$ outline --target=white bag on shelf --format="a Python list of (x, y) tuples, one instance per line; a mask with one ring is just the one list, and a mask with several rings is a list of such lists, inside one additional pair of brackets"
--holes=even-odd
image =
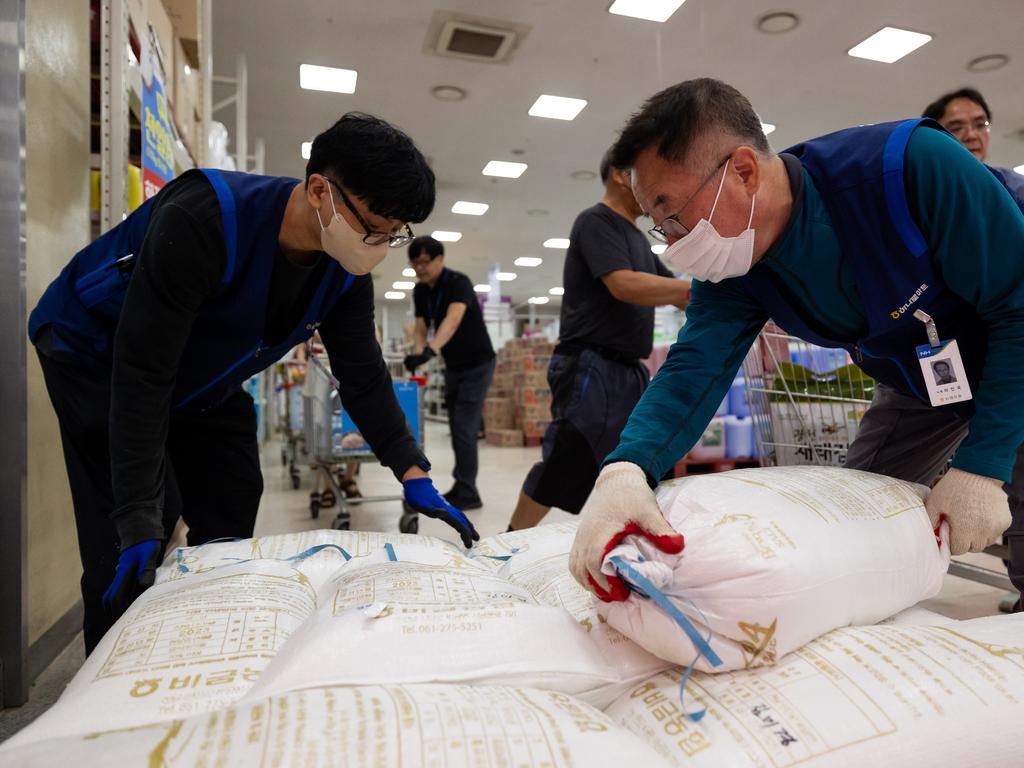
[[(939, 592), (949, 561), (948, 543), (938, 544), (923, 504), (924, 487), (867, 472), (823, 467), (786, 467), (743, 470), (686, 478), (661, 485), (656, 497), (668, 521), (685, 536), (685, 548), (680, 555), (666, 555), (642, 538), (630, 535), (605, 558), (604, 572), (614, 573), (613, 557), (621, 558), (669, 598), (723, 661), (713, 668), (703, 656), (697, 663), (697, 669), (718, 672), (767, 665), (824, 633), (841, 626), (874, 624)], [(660, 658), (686, 665), (695, 660), (695, 647), (670, 616), (653, 602), (634, 594), (626, 601), (599, 606), (611, 625)]]
[(0, 762), (25, 768), (73, 763), (78, 768), (151, 765), (169, 768), (191, 768), (204, 765), (366, 768), (405, 766), (409, 768), (475, 768), (479, 766), (543, 766), (551, 768), (578, 766), (633, 765), (654, 768), (667, 765), (653, 749), (588, 705), (562, 693), (515, 688), (448, 686), (347, 687), (310, 689), (236, 705), (221, 711), (156, 725), (50, 740), (13, 748), (0, 747)]
[(680, 667), (660, 674), (633, 688), (605, 711), (675, 765), (690, 768), (848, 768), (854, 766), (929, 768), (936, 766), (970, 766), (974, 768), (1001, 768), (1023, 764), (1019, 742), (1014, 736), (1024, 714), (1024, 615), (1016, 614), (924, 627), (897, 626), (849, 627), (832, 631), (766, 668), (713, 675), (695, 672), (687, 685), (686, 704), (689, 709), (708, 708), (705, 717), (697, 724), (687, 719), (679, 703)]

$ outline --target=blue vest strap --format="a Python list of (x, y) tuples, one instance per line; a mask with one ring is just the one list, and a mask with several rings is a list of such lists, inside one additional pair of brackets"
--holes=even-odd
[(892, 131), (885, 145), (883, 155), (884, 188), (886, 201), (892, 222), (904, 244), (915, 258), (919, 258), (928, 252), (927, 242), (911, 216), (907, 200), (904, 179), (904, 160), (910, 136), (922, 121), (918, 119), (904, 121)]
[(219, 172), (214, 169), (201, 169), (211, 184), (217, 196), (220, 207), (225, 239), (226, 251), (226, 265), (222, 283), (227, 284), (231, 282), (235, 271), (237, 248), (237, 218), (235, 200), (234, 196)]

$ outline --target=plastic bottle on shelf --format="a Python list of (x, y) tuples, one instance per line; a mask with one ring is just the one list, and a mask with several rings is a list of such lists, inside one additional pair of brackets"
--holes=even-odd
[(726, 457), (731, 459), (750, 458), (755, 455), (755, 450), (752, 418), (748, 417), (729, 416), (724, 419)]

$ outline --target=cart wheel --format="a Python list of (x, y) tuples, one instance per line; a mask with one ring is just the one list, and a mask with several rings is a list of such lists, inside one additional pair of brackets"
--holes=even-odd
[(294, 472), (291, 476), (291, 480), (292, 488), (296, 490), (300, 488), (300, 476), (298, 472)]
[(334, 520), (331, 527), (335, 530), (346, 531), (350, 530), (351, 522), (350, 516), (346, 513), (339, 513)]
[(318, 519), (320, 512), (320, 505), (319, 500), (311, 500), (310, 505), (310, 513), (312, 519)]
[(418, 514), (414, 512), (407, 512), (400, 517), (399, 526), (400, 533), (417, 534), (418, 532)]
[(288, 455), (286, 449), (282, 447), (281, 452), (281, 460), (282, 466), (286, 466), (288, 463)]

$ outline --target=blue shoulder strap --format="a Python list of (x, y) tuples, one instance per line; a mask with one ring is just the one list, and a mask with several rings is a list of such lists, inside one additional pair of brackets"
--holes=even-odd
[(918, 258), (926, 254), (928, 250), (927, 242), (910, 213), (904, 182), (904, 161), (908, 142), (913, 132), (925, 119), (911, 119), (901, 123), (892, 131), (885, 145), (883, 157), (884, 187), (886, 202), (891, 221), (904, 244), (914, 257)]
[(222, 283), (227, 285), (233, 278), (235, 269), (237, 253), (237, 218), (235, 200), (234, 196), (221, 174), (216, 169), (201, 169), (211, 184), (217, 196), (221, 211), (226, 247), (226, 265)]

